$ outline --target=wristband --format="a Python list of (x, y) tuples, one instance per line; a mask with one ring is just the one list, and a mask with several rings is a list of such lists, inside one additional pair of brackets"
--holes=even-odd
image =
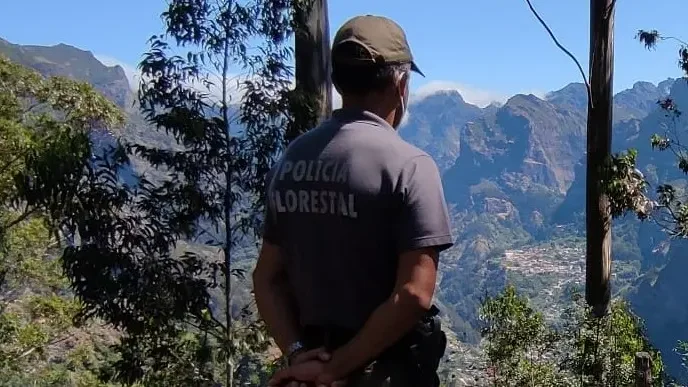
[(287, 350), (286, 356), (287, 362), (289, 365), (291, 363), (294, 356), (299, 354), (305, 348), (302, 342), (298, 341), (296, 341), (289, 346)]

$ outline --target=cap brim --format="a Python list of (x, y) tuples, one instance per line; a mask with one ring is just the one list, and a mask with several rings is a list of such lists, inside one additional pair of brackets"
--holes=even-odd
[(426, 76), (423, 73), (416, 64), (415, 62), (411, 62), (411, 70), (419, 74), (424, 77)]

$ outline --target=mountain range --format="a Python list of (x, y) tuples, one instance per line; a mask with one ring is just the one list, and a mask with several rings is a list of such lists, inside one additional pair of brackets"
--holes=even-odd
[[(514, 95), (502, 105), (493, 104), (483, 108), (467, 103), (457, 91), (439, 91), (410, 104), (408, 121), (399, 131), (401, 136), (432, 155), (442, 172), (445, 194), (450, 207), (457, 244), (443, 255), (437, 301), (455, 336), (465, 345), (479, 343), (477, 311), (481, 298), (487, 293), (498, 291), (508, 282), (520, 284), (536, 304), (545, 309), (555, 308), (564, 301), (562, 289), (581, 284), (582, 241), (571, 237), (584, 237), (585, 153), (587, 91), (582, 83), (572, 83), (541, 98), (533, 95)], [(645, 320), (647, 332), (651, 340), (664, 354), (669, 373), (684, 380), (688, 377), (672, 350), (679, 339), (688, 339), (688, 300), (682, 297), (688, 289), (688, 282), (684, 279), (688, 263), (681, 253), (684, 241), (668, 239), (658, 226), (628, 216), (615, 221), (613, 247), (615, 293), (628, 299), (636, 313)], [(173, 145), (170, 139), (147, 126), (133, 105), (134, 97), (123, 68), (104, 66), (89, 52), (64, 44), (49, 47), (15, 45), (0, 38), (0, 53), (45, 75), (62, 75), (88, 82), (126, 111), (130, 121), (122, 132), (103, 134), (95, 140), (107, 142), (120, 135), (130, 141), (165, 147)], [(668, 79), (658, 84), (639, 82), (614, 96), (614, 149), (636, 148), (639, 152), (638, 167), (652, 183), (685, 181), (672, 155), (655, 151), (650, 147), (650, 136), (668, 122), (656, 101), (670, 96), (679, 107), (688, 105), (688, 85), (684, 79)], [(686, 122), (680, 120), (672, 124), (686, 129)], [(562, 242), (567, 240), (566, 249), (557, 248)], [(139, 163), (132, 168), (144, 168)]]

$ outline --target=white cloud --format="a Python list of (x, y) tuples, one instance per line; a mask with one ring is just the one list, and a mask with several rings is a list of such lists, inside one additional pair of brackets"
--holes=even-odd
[[(204, 84), (199, 82), (195, 82), (190, 85), (198, 91), (206, 92), (216, 100), (222, 99), (222, 77), (216, 74), (211, 74), (208, 78), (209, 84)], [(226, 80), (226, 87), (228, 94), (229, 102), (234, 103), (240, 100), (242, 94), (241, 83), (248, 79), (248, 77), (235, 74), (229, 74)]]
[[(459, 92), (466, 102), (476, 105), (480, 107), (485, 107), (494, 102), (502, 104), (511, 96), (504, 93), (479, 88), (455, 82), (454, 81), (432, 81), (412, 91), (410, 98), (410, 103), (418, 102), (430, 95), (443, 91), (451, 90), (455, 90)], [(123, 68), (128, 80), (130, 86), (133, 91), (137, 89), (141, 76), (140, 72), (135, 65), (132, 65), (107, 55), (98, 54), (94, 56), (102, 63), (107, 66), (113, 66), (118, 65)], [(227, 82), (227, 86), (232, 101), (238, 101), (242, 92), (239, 86), (241, 80), (248, 79), (244, 76), (232, 74)], [(209, 88), (201, 84), (196, 85), (197, 89), (205, 91), (219, 98), (221, 95), (221, 81), (219, 76), (214, 75), (210, 77), (212, 84)], [(341, 96), (333, 87), (332, 91), (333, 105), (334, 109), (340, 108), (342, 103)], [(534, 90), (521, 92), (524, 94), (534, 94), (540, 98), (544, 98), (546, 92)], [(292, 79), (292, 88), (295, 82)]]
[[(102, 63), (106, 66), (114, 66), (118, 65), (123, 68), (130, 87), (133, 91), (137, 90), (141, 79), (141, 72), (136, 66), (129, 64), (115, 58), (105, 55), (93, 55)], [(208, 80), (211, 82), (207, 85), (200, 82), (195, 82), (191, 84), (195, 89), (201, 91), (206, 92), (219, 99), (222, 94), (222, 81), (220, 75), (211, 74)], [(230, 101), (238, 101), (241, 95), (240, 83), (248, 78), (237, 74), (230, 74), (227, 79), (226, 84), (229, 95)]]
[(417, 89), (411, 96), (413, 102), (417, 102), (431, 95), (441, 91), (455, 90), (458, 91), (465, 101), (480, 107), (484, 107), (494, 102), (504, 103), (509, 96), (503, 93), (482, 89), (454, 82), (446, 81), (432, 81)]
[(532, 94), (539, 98), (544, 99), (547, 92), (539, 90), (524, 90), (513, 94), (500, 92), (492, 90), (483, 89), (451, 81), (431, 81), (412, 92), (411, 97), (412, 102), (418, 102), (430, 95), (443, 91), (448, 91), (453, 90), (458, 91), (465, 101), (480, 107), (485, 107), (493, 103), (500, 105), (504, 104), (509, 98), (516, 94)]
[(545, 100), (548, 92), (546, 91), (539, 90), (533, 89), (529, 89), (531, 90), (522, 91), (517, 94), (524, 94), (526, 95), (531, 94), (541, 99)]
[[(441, 91), (452, 90), (457, 90), (467, 102), (483, 107), (488, 105), (493, 102), (505, 102), (508, 98), (508, 96), (501, 94), (475, 88), (467, 87), (453, 82), (443, 81), (431, 81), (431, 82), (411, 92), (410, 99), (410, 103), (418, 102), (430, 95), (434, 94)], [(341, 95), (333, 89), (333, 108), (341, 107)]]

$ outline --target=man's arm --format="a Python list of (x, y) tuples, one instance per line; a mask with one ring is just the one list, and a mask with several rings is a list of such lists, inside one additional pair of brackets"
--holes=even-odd
[(254, 295), (259, 313), (265, 322), (269, 332), (281, 350), (284, 355), (289, 355), (290, 346), (299, 340), (299, 333), (296, 306), (288, 285), (284, 261), (280, 248), (281, 238), (281, 232), (277, 223), (275, 208), (272, 196), (274, 189), (274, 179), (282, 162), (278, 162), (266, 175), (266, 206), (263, 233), (263, 242), (253, 274)]
[(258, 310), (267, 327), (269, 332), (276, 342), (283, 354), (288, 354), (289, 346), (300, 339), (298, 324), (294, 303), (287, 286), (283, 261), (279, 247), (265, 240), (261, 249), (256, 267), (253, 273), (253, 278), (255, 298)]
[(399, 340), (414, 327), (431, 306), (436, 281), (438, 252), (432, 248), (425, 248), (401, 254), (397, 276), (397, 284), (390, 298), (375, 310), (364, 326), (351, 341), (333, 353), (330, 361), (326, 366), (326, 373), (336, 380), (345, 377), (360, 367), (366, 364)]
[(400, 339), (411, 330), (431, 307), (436, 282), (439, 252), (451, 246), (453, 242), (448, 213), (439, 172), (435, 163), (428, 155), (412, 158), (402, 169), (396, 191), (404, 197), (400, 215), (395, 221), (397, 250), (399, 254), (395, 287), (389, 299), (375, 310), (363, 327), (351, 341), (333, 353), (331, 360), (326, 366), (328, 373), (336, 378), (341, 378), (369, 362)]

